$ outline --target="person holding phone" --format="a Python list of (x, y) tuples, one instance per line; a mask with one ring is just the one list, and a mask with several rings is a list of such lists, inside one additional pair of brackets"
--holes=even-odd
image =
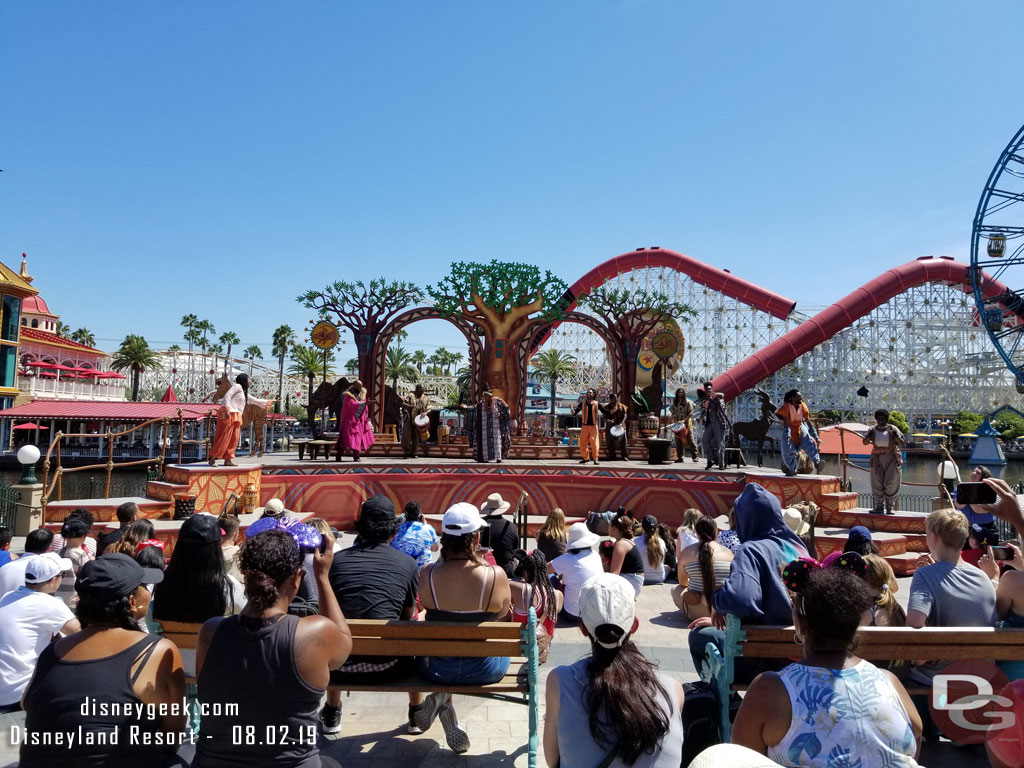
[(992, 473), (987, 467), (979, 466), (972, 469), (968, 483), (961, 483), (957, 488), (954, 498), (954, 504), (967, 518), (969, 525), (977, 524), (985, 528), (996, 529), (996, 520), (995, 515), (981, 508), (982, 500), (978, 492), (985, 491), (990, 503), (994, 502), (995, 491), (991, 489), (979, 489), (978, 485), (984, 485), (985, 480), (992, 477)]
[[(978, 567), (991, 579), (996, 591), (996, 619), (1002, 627), (1024, 628), (1024, 559), (1020, 547), (1014, 544), (1008, 544), (1002, 547), (985, 546), (986, 552), (978, 561)], [(1006, 661), (997, 663), (1001, 670), (1012, 680), (1024, 678), (1024, 661)], [(1001, 567), (1005, 563), (1009, 568)]]

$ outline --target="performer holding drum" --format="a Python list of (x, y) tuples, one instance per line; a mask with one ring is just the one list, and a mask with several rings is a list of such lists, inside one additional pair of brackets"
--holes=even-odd
[(402, 439), (405, 458), (412, 458), (416, 456), (418, 446), (429, 438), (429, 430), (430, 424), (429, 413), (431, 409), (429, 399), (424, 393), (422, 385), (417, 384), (412, 395), (407, 396), (402, 404), (405, 414)]
[(684, 462), (684, 450), (688, 448), (694, 461), (698, 460), (697, 448), (694, 437), (694, 430), (692, 418), (695, 410), (695, 404), (687, 398), (685, 389), (681, 388), (676, 390), (674, 399), (670, 408), (670, 412), (673, 423), (670, 428), (674, 435), (677, 458), (677, 462)]
[(625, 422), (628, 410), (624, 404), (619, 401), (615, 393), (610, 393), (606, 404), (599, 404), (600, 410), (606, 421), (606, 438), (608, 453), (608, 460), (617, 460), (617, 450), (621, 455), (621, 459), (628, 461), (628, 449), (626, 437)]

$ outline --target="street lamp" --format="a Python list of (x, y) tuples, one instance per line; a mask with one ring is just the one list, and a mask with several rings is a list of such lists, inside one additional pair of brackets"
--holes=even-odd
[(17, 453), (17, 460), (22, 466), (22, 474), (19, 480), (19, 484), (36, 484), (38, 481), (35, 472), (35, 466), (41, 455), (38, 447), (31, 444), (26, 444), (19, 449)]

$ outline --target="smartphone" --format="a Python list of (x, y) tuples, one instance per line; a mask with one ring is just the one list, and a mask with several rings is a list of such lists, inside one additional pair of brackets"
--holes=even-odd
[(958, 504), (966, 505), (981, 504), (994, 504), (997, 500), (995, 490), (985, 483), (964, 482), (959, 484), (956, 488), (956, 500)]
[(322, 536), (320, 544), (318, 548), (321, 555), (326, 553), (330, 546), (330, 539), (326, 536)]
[(1014, 555), (1013, 550), (1007, 546), (993, 546), (991, 549), (993, 559), (999, 561), (1013, 560)]

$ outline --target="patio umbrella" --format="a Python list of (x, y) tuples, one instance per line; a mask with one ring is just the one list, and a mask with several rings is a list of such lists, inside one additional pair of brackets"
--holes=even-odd
[(33, 429), (47, 430), (48, 427), (29, 422), (29, 423), (20, 424), (13, 427), (14, 430), (35, 430)]

